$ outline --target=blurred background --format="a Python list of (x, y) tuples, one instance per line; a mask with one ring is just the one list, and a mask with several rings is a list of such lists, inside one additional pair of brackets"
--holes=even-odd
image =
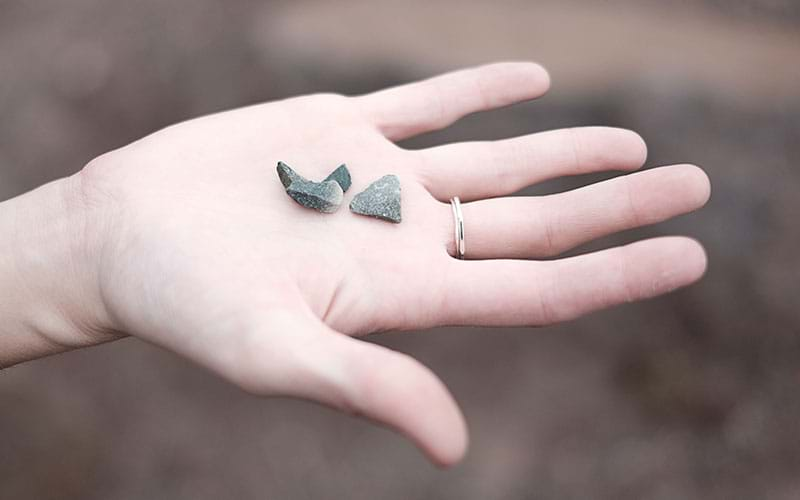
[[(176, 356), (131, 339), (22, 365), (0, 373), (0, 497), (4, 499), (468, 499), (664, 499), (800, 499), (800, 134), (800, 3), (793, 0), (564, 0), (485, 2), (464, 0), (383, 2), (360, 0), (319, 1), (145, 0), (118, 3), (98, 0), (0, 0), (0, 198), (7, 199), (46, 181), (75, 172), (95, 156), (176, 121), (249, 103), (318, 91), (360, 93), (467, 65), (510, 59), (538, 60), (551, 70), (554, 91), (540, 101), (467, 119), (446, 131), (404, 144), (414, 148), (452, 140), (504, 137), (565, 126), (606, 124), (638, 130), (650, 144), (649, 166), (688, 161), (703, 166), (712, 178), (713, 196), (706, 210), (658, 226), (625, 233), (579, 249), (585, 251), (663, 234), (687, 234), (702, 240), (710, 255), (710, 270), (702, 283), (662, 298), (600, 313), (556, 327), (537, 329), (452, 329), (376, 336), (371, 339), (419, 357), (445, 380), (463, 406), (472, 434), (471, 452), (462, 464), (444, 473), (430, 466), (410, 444), (391, 433), (309, 403), (282, 399), (262, 400), (246, 395)], [(535, 194), (569, 189), (601, 177), (589, 176), (547, 183), (528, 190)]]

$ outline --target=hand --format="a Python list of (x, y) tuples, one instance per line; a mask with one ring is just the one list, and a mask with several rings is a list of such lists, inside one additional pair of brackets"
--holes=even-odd
[[(659, 238), (575, 257), (552, 260), (519, 260), (554, 256), (584, 242), (624, 229), (658, 222), (702, 206), (709, 196), (709, 180), (699, 168), (685, 165), (659, 168), (624, 176), (565, 193), (538, 197), (502, 197), (552, 177), (608, 170), (635, 170), (643, 164), (647, 150), (641, 138), (631, 131), (597, 127), (553, 131), (499, 141), (458, 143), (411, 152), (392, 142), (449, 125), (462, 116), (538, 97), (548, 89), (549, 77), (541, 67), (526, 63), (503, 63), (471, 69), (359, 97), (313, 95), (249, 107), (193, 120), (168, 128), (93, 161), (77, 177), (93, 243), (85, 246), (102, 305), (92, 332), (131, 334), (184, 355), (255, 394), (305, 397), (383, 423), (410, 437), (436, 464), (452, 464), (462, 458), (467, 442), (464, 420), (445, 386), (426, 368), (408, 356), (351, 337), (378, 331), (416, 329), (444, 325), (543, 325), (567, 320), (600, 308), (657, 295), (698, 280), (706, 266), (704, 251), (695, 241), (680, 237)], [(354, 182), (340, 211), (329, 216), (301, 207), (286, 195), (274, 169), (282, 160), (310, 179), (321, 179), (340, 163), (347, 163)], [(345, 204), (371, 181), (391, 172), (401, 179), (403, 222), (398, 225), (351, 214)], [(457, 195), (463, 200), (468, 261), (453, 259), (453, 216), (448, 199)]]

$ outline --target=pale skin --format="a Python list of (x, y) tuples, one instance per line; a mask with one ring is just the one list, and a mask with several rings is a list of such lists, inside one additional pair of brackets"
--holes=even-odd
[[(445, 466), (459, 462), (468, 446), (464, 418), (442, 381), (412, 357), (356, 338), (376, 331), (421, 329), (444, 325), (540, 326), (568, 320), (601, 308), (663, 294), (698, 280), (706, 269), (706, 257), (700, 244), (686, 237), (662, 237), (568, 258), (552, 258), (582, 243), (626, 229), (656, 223), (701, 207), (710, 196), (709, 178), (692, 165), (665, 166), (631, 174), (646, 161), (644, 140), (631, 131), (601, 127), (559, 130), (496, 141), (455, 143), (414, 151), (400, 148), (394, 142), (447, 126), (463, 116), (540, 97), (549, 87), (548, 73), (534, 63), (501, 63), (464, 70), (362, 96), (312, 95), (243, 108), (177, 124), (91, 161), (81, 172), (0, 204), (0, 366), (4, 367), (67, 350), (90, 346), (131, 335), (178, 353), (254, 394), (304, 397), (372, 420), (407, 435), (434, 463)], [(401, 180), (403, 222), (397, 225), (352, 214), (344, 207), (331, 216), (303, 208), (286, 195), (274, 169), (280, 159), (310, 179), (322, 179), (340, 163), (347, 163), (354, 180), (344, 204), (378, 177), (393, 172)], [(623, 176), (564, 193), (535, 197), (507, 197), (515, 191), (550, 178), (606, 170), (626, 171)], [(453, 259), (453, 221), (448, 199), (454, 195), (463, 199), (468, 261)]]

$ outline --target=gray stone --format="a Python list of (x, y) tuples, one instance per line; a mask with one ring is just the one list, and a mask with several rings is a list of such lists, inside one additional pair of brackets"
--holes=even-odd
[(277, 168), (279, 177), (286, 190), (287, 194), (299, 204), (305, 207), (314, 209), (324, 213), (332, 213), (337, 211), (343, 200), (343, 191), (339, 183), (334, 180), (328, 180), (321, 182), (314, 182), (306, 179), (295, 172), (283, 162), (279, 162)]
[(324, 213), (332, 213), (337, 211), (343, 200), (343, 192), (340, 185), (335, 181), (327, 181), (320, 183), (309, 181), (293, 181), (287, 189), (287, 194), (302, 206), (314, 209)]
[(284, 188), (288, 188), (292, 182), (296, 180), (301, 181), (308, 182), (308, 180), (296, 173), (293, 169), (283, 162), (279, 161), (277, 165), (277, 171), (282, 184), (283, 184)]
[(339, 183), (344, 193), (350, 188), (352, 183), (351, 178), (349, 171), (346, 166), (346, 164), (342, 164), (331, 173), (324, 181), (333, 180)]
[(400, 223), (402, 219), (401, 214), (401, 191), (399, 178), (395, 175), (385, 175), (371, 184), (363, 191), (357, 194), (350, 203), (350, 210), (354, 213), (374, 217), (395, 223)]

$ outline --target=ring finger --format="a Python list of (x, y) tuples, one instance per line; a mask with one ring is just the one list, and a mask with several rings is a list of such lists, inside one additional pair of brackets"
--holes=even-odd
[[(515, 197), (484, 200), (462, 204), (465, 225), (466, 257), (472, 259), (501, 258), (536, 258), (556, 255), (588, 241), (623, 230), (656, 223), (699, 208), (707, 201), (710, 192), (709, 179), (702, 170), (692, 165), (678, 165), (658, 168), (619, 177), (568, 192), (538, 197)], [(448, 252), (454, 254), (453, 236), (450, 228)]]

